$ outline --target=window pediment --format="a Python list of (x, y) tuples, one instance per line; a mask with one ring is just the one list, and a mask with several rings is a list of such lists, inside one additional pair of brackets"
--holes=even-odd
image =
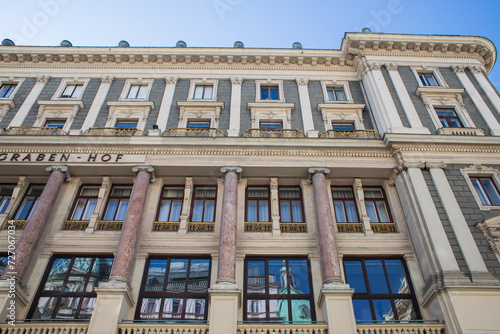
[(186, 128), (189, 120), (210, 120), (210, 128), (218, 128), (218, 124), (221, 110), (225, 109), (224, 108), (224, 102), (202, 101), (189, 101), (185, 102), (176, 102), (179, 109), (179, 117), (178, 128)]
[(332, 130), (332, 122), (344, 122), (346, 121), (354, 123), (354, 128), (357, 130), (364, 130), (364, 120), (362, 116), (362, 113), (365, 107), (365, 104), (333, 104), (329, 103), (327, 104), (318, 104), (318, 109), (322, 114), (323, 119), (325, 126), (326, 130)]
[(247, 106), (251, 113), (252, 124), (252, 128), (256, 129), (260, 127), (260, 122), (267, 120), (276, 120), (281, 121), (283, 125), (283, 129), (291, 129), (291, 113), (294, 109), (294, 103), (266, 102), (257, 102), (255, 103), (248, 103)]
[(137, 129), (144, 130), (145, 123), (150, 112), (154, 107), (154, 103), (151, 101), (113, 101), (107, 103), (109, 109), (107, 122), (105, 126), (108, 127), (114, 127), (118, 119), (126, 119), (130, 120), (137, 119)]
[(37, 101), (39, 107), (38, 111), (37, 118), (33, 126), (38, 127), (44, 126), (48, 119), (58, 119), (65, 120), (65, 124), (61, 130), (68, 132), (75, 117), (77, 113), (80, 109), (84, 108), (83, 102), (79, 100), (51, 100), (49, 101)]

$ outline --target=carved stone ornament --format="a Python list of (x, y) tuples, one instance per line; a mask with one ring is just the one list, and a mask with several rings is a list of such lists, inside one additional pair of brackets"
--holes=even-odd
[(325, 179), (327, 177), (330, 172), (330, 170), (329, 168), (317, 167), (312, 167), (308, 169), (309, 176), (308, 177), (308, 182), (312, 183), (312, 178), (315, 173), (322, 173), (325, 175)]
[(397, 71), (398, 67), (396, 64), (390, 63), (389, 64), (385, 64), (385, 67), (388, 69), (386, 70), (393, 71)]
[(167, 85), (175, 85), (177, 83), (178, 79), (178, 77), (170, 76), (171, 77), (166, 77), (165, 80)]
[(483, 73), (483, 71), (481, 67), (479, 66), (469, 66), (468, 69), (469, 69), (471, 73), (475, 74), (479, 74)]
[(465, 67), (461, 65), (452, 65), (451, 68), (454, 71), (452, 72), (459, 73), (464, 73)]
[(104, 76), (102, 77), (101, 78), (101, 83), (111, 84), (114, 80), (114, 77), (112, 76)]
[(154, 167), (152, 166), (136, 166), (132, 168), (132, 172), (136, 173), (136, 174), (140, 171), (145, 171), (151, 174), (150, 182), (154, 182), (156, 180), (154, 172)]
[(308, 79), (304, 78), (298, 78), (296, 79), (297, 85), (302, 86), (307, 86), (309, 81)]
[(70, 176), (68, 167), (64, 165), (53, 165), (46, 168), (47, 173), (48, 172), (51, 173), (54, 171), (58, 171), (65, 174), (66, 176), (66, 181), (70, 181), (71, 180), (71, 176)]
[(443, 162), (437, 163), (432, 163), (426, 162), (425, 164), (425, 168), (428, 169), (435, 168), (439, 168), (443, 169), (447, 168), (447, 164)]
[(47, 76), (41, 75), (36, 77), (36, 81), (39, 83), (46, 83), (50, 80), (50, 76)]
[(244, 79), (241, 77), (232, 77), (230, 78), (232, 85), (240, 85), (242, 84)]
[(425, 169), (426, 167), (426, 163), (424, 162), (409, 163), (405, 161), (403, 165), (404, 169), (413, 168)]

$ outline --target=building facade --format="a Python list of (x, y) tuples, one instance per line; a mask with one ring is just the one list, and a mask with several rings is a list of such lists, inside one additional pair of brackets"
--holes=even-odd
[(499, 333), (500, 300), (500, 96), (486, 77), (496, 60), (496, 48), (483, 37), (403, 35), (347, 32), (339, 50), (304, 49), (296, 42), (291, 49), (244, 48), (240, 41), (232, 48), (191, 48), (180, 42), (176, 47), (134, 48), (122, 41), (118, 47), (73, 47), (66, 41), (60, 47), (0, 46), (0, 245), (3, 277), (0, 281), (1, 333), (97, 333), (342, 333)]

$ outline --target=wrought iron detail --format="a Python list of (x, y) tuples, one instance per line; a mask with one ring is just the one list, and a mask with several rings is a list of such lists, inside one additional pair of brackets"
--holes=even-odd
[(362, 233), (364, 232), (363, 225), (362, 223), (337, 223), (337, 229), (339, 233)]
[(41, 135), (45, 136), (56, 135), (69, 135), (65, 131), (59, 128), (55, 127), (30, 127), (16, 126), (12, 126), (5, 130), (3, 134), (8, 135), (36, 135), (41, 136)]
[(153, 229), (153, 231), (161, 231), (174, 232), (179, 230), (180, 226), (180, 222), (154, 222)]
[(307, 232), (307, 223), (280, 223), (280, 229), (282, 233), (303, 233)]
[(215, 128), (169, 128), (163, 132), (162, 136), (171, 137), (224, 137), (227, 135), (222, 131)]
[[(15, 220), (14, 223), (15, 230), (24, 230), (27, 224), (28, 220)], [(7, 225), (5, 227), (9, 226), (11, 225)]]
[(62, 230), (82, 231), (84, 230), (88, 227), (89, 223), (89, 221), (78, 221), (66, 220), (63, 225)]
[(380, 135), (377, 131), (369, 129), (367, 130), (328, 130), (323, 132), (318, 136), (321, 138), (350, 139), (381, 139)]
[(272, 230), (272, 223), (268, 222), (245, 222), (244, 225), (245, 229), (244, 227), (245, 232), (271, 232)]
[(396, 223), (370, 223), (371, 228), (374, 233), (397, 233)]
[(146, 136), (145, 132), (136, 128), (130, 128), (126, 127), (122, 128), (116, 127), (91, 127), (84, 132), (84, 135), (93, 136), (115, 136), (119, 137), (136, 136), (134, 135), (142, 136)]
[(188, 227), (188, 231), (193, 232), (213, 232), (215, 228), (215, 223), (213, 222), (189, 222)]
[(241, 137), (262, 138), (306, 138), (305, 134), (301, 131), (296, 129), (251, 129), (244, 131), (241, 135)]
[(123, 221), (99, 221), (96, 227), (96, 230), (103, 231), (121, 231), (123, 225)]

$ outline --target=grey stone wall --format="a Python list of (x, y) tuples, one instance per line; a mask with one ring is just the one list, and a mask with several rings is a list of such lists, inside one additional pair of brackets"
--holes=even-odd
[(247, 103), (255, 102), (256, 90), (256, 85), (254, 80), (244, 80), (242, 84), (241, 91), (241, 103), (240, 126), (240, 133), (241, 133), (251, 128), (252, 125), (251, 120), (251, 114), (247, 107)]
[(109, 113), (109, 109), (106, 102), (111, 101), (118, 101), (122, 91), (125, 83), (125, 79), (118, 79), (113, 81), (107, 95), (105, 100), (102, 106), (95, 123), (92, 127), (104, 127), (107, 121), (108, 113)]
[(381, 70), (384, 78), (388, 88), (397, 110), (399, 116), (404, 127), (410, 127), (410, 123), (408, 121), (405, 113), (395, 89), (389, 74), (388, 71), (385, 66), (381, 68)]
[(78, 111), (72, 124), (70, 129), (81, 129), (90, 108), (98, 90), (100, 86), (101, 80), (95, 78), (90, 80), (82, 96), (82, 101), (85, 107)]
[(14, 117), (30, 92), (33, 88), (36, 82), (36, 78), (27, 78), (21, 85), (21, 86), (16, 93), (13, 99), (15, 106), (14, 108), (10, 109), (0, 123), (0, 128), (7, 128)]
[(219, 80), (218, 84), (217, 95), (217, 102), (224, 102), (224, 108), (225, 109), (221, 110), (218, 128), (226, 133), (229, 128), (230, 116), (231, 90), (231, 80)]
[[(369, 103), (365, 100), (364, 95), (362, 89), (361, 82), (357, 81), (350, 81), (349, 86), (352, 97), (355, 104), (367, 104)], [(365, 129), (375, 129), (372, 116), (370, 114), (368, 107), (364, 107), (366, 108), (363, 111), (363, 117), (364, 121)]]
[(314, 129), (319, 131), (320, 133), (326, 130), (324, 124), (321, 112), (318, 109), (318, 104), (324, 103), (324, 98), (321, 83), (320, 81), (309, 81), (308, 86), (309, 95), (312, 111), (312, 115), (313, 119)]
[(492, 113), (498, 122), (500, 123), (500, 115), (498, 111), (496, 111), (496, 110), (486, 94), (479, 84), (474, 75), (468, 70), (465, 71), (465, 72), (472, 83)]
[(152, 129), (152, 126), (156, 123), (163, 96), (166, 85), (165, 80), (154, 80), (149, 97), (149, 101), (152, 101), (154, 104), (154, 109), (149, 112), (148, 118), (145, 125), (144, 131), (146, 132), (150, 129)]
[(189, 92), (190, 80), (183, 80), (179, 79), (177, 83), (175, 89), (172, 102), (171, 108), (168, 119), (167, 124), (167, 128), (177, 128), (179, 120), (179, 110), (177, 106), (177, 101), (187, 101), (188, 94)]
[(299, 96), (298, 90), (298, 86), (296, 81), (289, 80), (285, 80), (283, 83), (285, 102), (288, 103), (294, 103), (295, 105), (294, 109), (291, 114), (291, 128), (301, 130), (299, 131), (304, 131), (303, 123), (302, 118), (302, 113)]
[[(61, 79), (50, 79), (45, 86), (39, 96), (37, 100), (44, 101), (50, 100), (59, 86)], [(32, 126), (36, 120), (36, 115), (37, 117), (39, 107), (38, 103), (34, 103), (30, 111), (24, 121), (22, 126)]]

